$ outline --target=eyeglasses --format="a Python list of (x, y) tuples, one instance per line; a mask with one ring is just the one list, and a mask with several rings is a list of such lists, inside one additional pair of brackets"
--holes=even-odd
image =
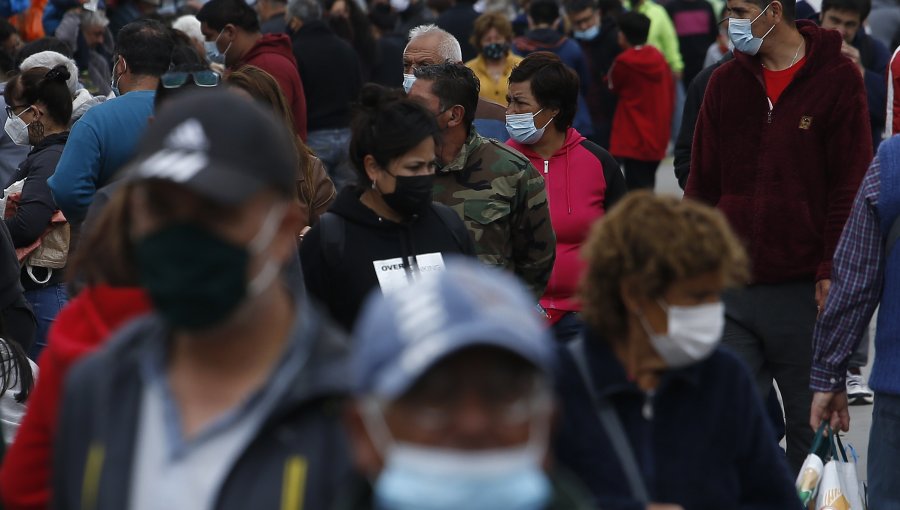
[(169, 89), (179, 88), (185, 85), (190, 77), (194, 84), (200, 87), (216, 87), (220, 82), (220, 75), (212, 70), (202, 70), (204, 71), (181, 72), (169, 72), (162, 75), (161, 82), (163, 87)]
[[(10, 105), (6, 106), (7, 117), (17, 117), (26, 111), (32, 105), (23, 104), (21, 105)], [(15, 109), (24, 108), (26, 109), (18, 114), (15, 113)]]

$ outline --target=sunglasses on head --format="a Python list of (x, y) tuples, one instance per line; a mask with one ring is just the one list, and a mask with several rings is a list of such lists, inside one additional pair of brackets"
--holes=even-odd
[(212, 70), (202, 70), (204, 71), (180, 72), (168, 72), (162, 75), (161, 80), (162, 86), (167, 89), (178, 88), (184, 86), (190, 77), (194, 84), (200, 87), (213, 87), (218, 85), (220, 81), (220, 75)]

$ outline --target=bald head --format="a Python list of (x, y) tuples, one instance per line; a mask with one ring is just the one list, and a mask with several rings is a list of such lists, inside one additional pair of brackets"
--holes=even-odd
[(409, 35), (410, 39), (403, 53), (404, 73), (413, 74), (413, 69), (447, 62), (458, 63), (462, 62), (462, 55), (459, 43), (454, 36), (434, 25), (422, 25), (411, 30)]

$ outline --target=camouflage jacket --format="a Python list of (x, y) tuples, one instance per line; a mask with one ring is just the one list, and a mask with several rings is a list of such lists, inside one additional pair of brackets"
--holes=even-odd
[(556, 239), (551, 223), (544, 180), (526, 157), (510, 147), (495, 140), (482, 137), (473, 130), (456, 159), (435, 173), (434, 201), (450, 206), (463, 219), (475, 243), (477, 254), (482, 262), (511, 270), (527, 284), (537, 299), (541, 297), (549, 279), (555, 258)]

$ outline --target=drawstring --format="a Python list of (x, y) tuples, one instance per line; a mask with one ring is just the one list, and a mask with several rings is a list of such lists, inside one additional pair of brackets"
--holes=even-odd
[(567, 143), (566, 148), (566, 192), (567, 202), (568, 214), (572, 214), (571, 200), (570, 195), (570, 190), (571, 184), (569, 176), (569, 147)]

